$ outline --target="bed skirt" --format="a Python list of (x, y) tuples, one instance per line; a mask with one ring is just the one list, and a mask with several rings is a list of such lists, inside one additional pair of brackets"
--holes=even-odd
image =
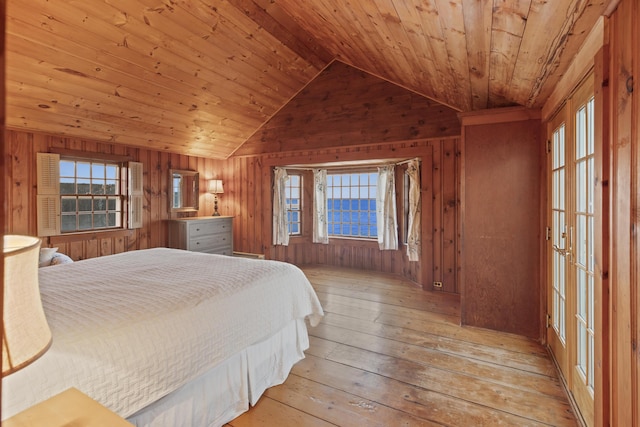
[(306, 324), (303, 319), (295, 319), (267, 340), (252, 345), (173, 392), (139, 411), (128, 418), (129, 422), (139, 427), (212, 427), (221, 426), (230, 421), (249, 409), (249, 405), (255, 405), (267, 388), (284, 382), (294, 364), (304, 358), (304, 352), (309, 346)]

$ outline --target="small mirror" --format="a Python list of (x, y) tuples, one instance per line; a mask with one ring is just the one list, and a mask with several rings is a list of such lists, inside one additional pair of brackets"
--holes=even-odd
[(199, 173), (195, 171), (183, 170), (178, 170), (172, 169), (170, 172), (170, 212), (180, 212), (197, 211), (199, 208)]

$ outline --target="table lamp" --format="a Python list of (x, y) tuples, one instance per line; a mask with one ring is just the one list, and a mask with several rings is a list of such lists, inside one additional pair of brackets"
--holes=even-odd
[(6, 376), (23, 368), (37, 359), (45, 353), (51, 345), (52, 337), (41, 302), (38, 278), (39, 251), (41, 242), (39, 238), (29, 236), (5, 235), (3, 241), (4, 267), (4, 290), (2, 334), (2, 377)]

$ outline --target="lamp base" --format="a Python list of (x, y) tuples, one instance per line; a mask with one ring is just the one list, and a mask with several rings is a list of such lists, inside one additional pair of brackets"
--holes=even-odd
[(212, 214), (212, 216), (220, 216), (220, 214), (218, 211), (218, 198), (217, 194), (214, 194), (214, 211)]

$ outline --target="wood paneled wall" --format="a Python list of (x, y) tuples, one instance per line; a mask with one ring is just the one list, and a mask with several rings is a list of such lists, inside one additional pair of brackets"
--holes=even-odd
[(610, 415), (603, 422), (613, 426), (640, 426), (640, 394), (639, 390), (640, 360), (638, 346), (640, 339), (640, 293), (638, 289), (638, 279), (640, 275), (640, 240), (638, 234), (640, 223), (640, 197), (638, 193), (640, 186), (640, 97), (638, 93), (640, 62), (640, 43), (639, 38), (640, 6), (636, 0), (622, 0), (610, 18), (609, 49), (610, 56), (608, 85), (611, 98), (608, 103), (611, 109), (606, 117), (609, 121), (608, 127), (611, 153), (610, 194), (610, 219), (611, 223), (609, 284), (610, 342), (606, 348), (610, 353)]
[[(241, 251), (265, 254), (267, 258), (287, 261), (298, 265), (309, 264), (322, 264), (356, 268), (400, 274), (420, 284), (427, 289), (431, 289), (434, 281), (441, 281), (445, 292), (458, 292), (459, 258), (459, 172), (460, 168), (459, 137), (353, 147), (303, 151), (232, 158), (224, 165), (225, 193), (221, 200), (221, 213), (235, 216), (234, 225), (234, 248)], [(422, 183), (422, 258), (420, 262), (408, 262), (404, 245), (397, 251), (379, 251), (377, 242), (349, 239), (330, 239), (329, 245), (311, 243), (310, 227), (306, 236), (292, 238), (288, 247), (272, 245), (272, 182), (273, 167), (278, 166), (393, 158), (402, 159), (421, 157)], [(311, 218), (303, 218), (305, 224), (311, 225)], [(305, 194), (307, 200), (311, 200), (311, 194)]]
[(235, 152), (234, 156), (306, 150), (310, 147), (319, 150), (328, 148), (402, 141), (460, 136), (460, 124), (455, 110), (375, 76), (335, 60), (264, 125)]
[[(168, 204), (169, 169), (174, 168), (196, 170), (200, 172), (200, 188), (206, 188), (206, 180), (219, 177), (222, 161), (211, 160), (151, 150), (98, 142), (79, 138), (68, 138), (29, 132), (9, 130), (5, 132), (4, 164), (6, 207), (3, 230), (7, 233), (37, 235), (36, 198), (36, 153), (41, 152), (77, 153), (81, 152), (88, 157), (99, 157), (104, 154), (120, 156), (129, 160), (142, 162), (144, 166), (144, 225), (141, 229), (87, 233), (45, 238), (42, 246), (53, 246), (77, 260), (112, 254), (137, 249), (165, 246), (167, 241), (166, 230), (166, 220), (170, 218)], [(213, 197), (209, 194), (201, 194), (199, 215), (210, 215), (213, 210)]]
[(541, 126), (540, 119), (500, 122), (500, 110), (495, 110), (495, 116), (487, 114), (463, 117), (463, 204), (462, 211), (464, 260), (461, 299), (462, 323), (518, 334), (540, 339), (540, 281), (541, 207), (543, 150), (540, 136)]
[[(459, 256), (459, 138), (425, 140), (360, 147), (308, 151), (293, 153), (233, 158), (225, 161), (199, 158), (88, 140), (10, 130), (5, 133), (6, 147), (5, 157), (7, 209), (4, 227), (6, 232), (33, 235), (37, 234), (35, 157), (37, 152), (82, 152), (89, 157), (104, 154), (119, 156), (144, 163), (144, 225), (142, 229), (78, 234), (46, 238), (43, 244), (56, 247), (76, 260), (133, 250), (167, 245), (168, 196), (169, 168), (197, 170), (200, 174), (200, 188), (206, 188), (206, 180), (214, 178), (223, 179), (225, 191), (219, 198), (219, 209), (222, 214), (234, 216), (234, 250), (265, 254), (267, 258), (287, 261), (298, 265), (315, 263), (373, 270), (401, 274), (430, 289), (435, 280), (443, 283), (443, 292), (458, 292)], [(399, 251), (380, 251), (374, 241), (332, 239), (330, 245), (311, 244), (310, 235), (293, 239), (288, 247), (272, 246), (272, 171), (274, 166), (324, 161), (342, 161), (381, 158), (405, 158), (418, 157), (422, 159), (423, 239), (423, 253), (421, 262), (408, 262), (403, 245)], [(211, 215), (213, 208), (213, 195), (201, 192), (199, 217)]]

